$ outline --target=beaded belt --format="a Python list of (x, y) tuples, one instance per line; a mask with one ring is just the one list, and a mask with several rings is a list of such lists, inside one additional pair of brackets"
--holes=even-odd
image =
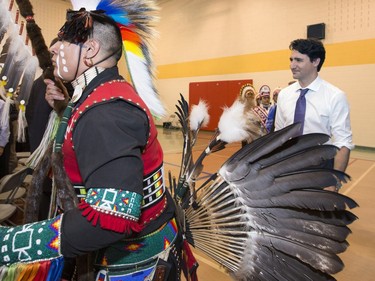
[(178, 232), (178, 228), (175, 219), (173, 219), (166, 223), (154, 232), (142, 237), (121, 240), (104, 249), (97, 252), (96, 257), (96, 266), (100, 268), (115, 268), (119, 266), (131, 267), (135, 270), (139, 265), (139, 263), (146, 263), (156, 259), (158, 255), (174, 244)]

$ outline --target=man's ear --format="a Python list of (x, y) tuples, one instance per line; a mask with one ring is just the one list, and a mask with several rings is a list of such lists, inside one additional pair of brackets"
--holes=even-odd
[(312, 61), (314, 62), (312, 62), (315, 67), (319, 67), (318, 66), (321, 60), (320, 58), (317, 58)]
[(100, 49), (100, 45), (97, 40), (91, 39), (90, 38), (85, 44), (87, 50), (86, 54), (86, 58), (90, 59), (95, 57), (98, 53)]

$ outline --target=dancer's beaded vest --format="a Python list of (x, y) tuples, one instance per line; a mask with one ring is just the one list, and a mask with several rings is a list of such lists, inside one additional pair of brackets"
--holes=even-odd
[(75, 125), (88, 109), (106, 103), (119, 99), (138, 107), (147, 114), (149, 125), (149, 134), (147, 143), (142, 152), (142, 158), (144, 166), (144, 177), (143, 192), (142, 213), (138, 223), (143, 226), (150, 222), (161, 214), (165, 208), (166, 204), (165, 188), (163, 180), (163, 153), (160, 144), (157, 139), (157, 131), (151, 115), (144, 103), (129, 84), (122, 80), (113, 80), (99, 86), (87, 97), (83, 103), (73, 110), (72, 115), (68, 123), (63, 146), (64, 164), (67, 174), (77, 192), (77, 196), (81, 199), (85, 198), (86, 192), (82, 179), (74, 150), (73, 135)]

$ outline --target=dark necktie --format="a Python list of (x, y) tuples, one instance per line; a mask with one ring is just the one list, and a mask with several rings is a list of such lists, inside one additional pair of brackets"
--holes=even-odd
[(309, 89), (307, 88), (305, 89), (301, 89), (300, 91), (300, 95), (296, 103), (295, 113), (294, 118), (294, 123), (298, 123), (297, 122), (301, 123), (301, 127), (300, 132), (302, 135), (303, 131), (305, 117), (306, 107), (306, 101), (305, 96)]

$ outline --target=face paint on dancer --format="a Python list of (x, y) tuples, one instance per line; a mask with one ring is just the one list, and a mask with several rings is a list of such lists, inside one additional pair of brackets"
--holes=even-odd
[(52, 60), (54, 64), (55, 68), (54, 73), (55, 76), (60, 78), (65, 81), (69, 82), (75, 79), (77, 74), (77, 71), (79, 67), (79, 63), (81, 58), (80, 53), (80, 46), (75, 44), (70, 43), (65, 41), (60, 41), (51, 46), (50, 50), (52, 54)]

